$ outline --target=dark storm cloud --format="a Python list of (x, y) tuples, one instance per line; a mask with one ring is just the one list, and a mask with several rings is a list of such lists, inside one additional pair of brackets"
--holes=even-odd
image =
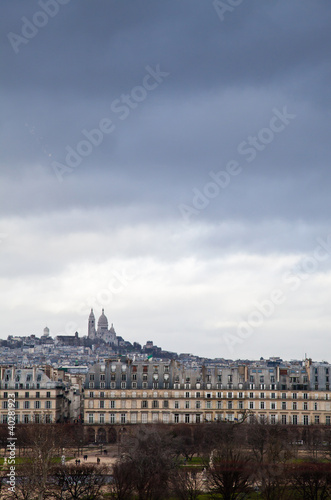
[[(268, 298), (273, 287), (280, 287), (288, 299), (263, 326), (263, 338), (258, 331), (234, 353), (239, 357), (266, 355), (298, 356), (298, 340), (313, 349), (309, 337), (319, 320), (321, 341), (310, 354), (320, 358), (327, 348), (330, 319), (328, 315), (331, 251), (329, 243), (330, 185), (330, 8), (327, 2), (316, 0), (271, 1), (244, 0), (224, 13), (224, 21), (213, 0), (67, 0), (12, 1), (2, 2), (1, 28), (2, 94), (0, 197), (0, 232), (7, 235), (0, 243), (0, 263), (2, 335), (41, 331), (47, 321), (53, 334), (67, 332), (64, 325), (79, 322), (79, 332), (85, 335), (86, 318), (81, 312), (81, 304), (101, 310), (99, 296), (115, 272), (127, 271), (137, 276), (110, 306), (124, 337), (145, 343), (146, 335), (171, 350), (187, 350), (187, 342), (197, 354), (228, 356), (222, 333), (232, 332), (259, 302)], [(68, 149), (75, 152), (88, 131), (99, 128), (104, 118), (112, 120), (113, 129), (59, 181), (53, 169), (54, 161), (66, 165)], [(44, 19), (42, 4), (56, 6), (43, 27), (33, 28), (34, 35), (15, 46), (10, 31), (21, 37), (24, 23)], [(236, 162), (239, 175), (232, 175), (229, 183), (212, 197), (214, 177), (225, 171), (230, 162)], [(164, 76), (153, 89), (142, 87), (147, 75), (159, 68)], [(298, 291), (292, 291), (281, 276), (292, 272), (301, 276)], [(119, 113), (118, 107), (129, 94), (144, 97)], [(313, 256), (321, 238), (324, 243), (324, 261)], [(185, 221), (179, 208), (183, 205), (193, 208), (189, 221)], [(273, 351), (275, 334), (279, 340), (280, 352)], [(286, 124), (279, 119), (279, 114), (291, 116)], [(200, 209), (193, 203), (200, 192)]]
[[(30, 21), (42, 8), (38, 2), (7, 2), (2, 7), (2, 56), (5, 69), (1, 83), (4, 100), (2, 119), (2, 213), (23, 213), (97, 207), (119, 208), (129, 204), (153, 207), (148, 216), (142, 207), (141, 217), (152, 220), (161, 213), (180, 220), (179, 204), (191, 204), (194, 189), (202, 190), (209, 179), (209, 172), (223, 169), (227, 162), (235, 158), (242, 167), (242, 173), (191, 222), (214, 222), (226, 219), (257, 220), (262, 217), (313, 220), (317, 215), (323, 219), (328, 216), (329, 157), (330, 153), (328, 134), (330, 119), (330, 8), (323, 2), (303, 1), (263, 3), (256, 1), (244, 1), (225, 16), (222, 22), (212, 1), (116, 1), (71, 1), (59, 7), (58, 13), (25, 44), (19, 44), (16, 55), (7, 36), (9, 32), (21, 34), (24, 17)], [(75, 148), (84, 137), (81, 131), (95, 129), (102, 118), (112, 118), (116, 129), (59, 183), (54, 173), (51, 162), (65, 162), (67, 146)], [(281, 110), (284, 106), (297, 118), (248, 165), (244, 156), (238, 153), (238, 145), (268, 125), (275, 107)], [(141, 83), (148, 67), (158, 66), (170, 75), (121, 121), (111, 108), (112, 103)]]

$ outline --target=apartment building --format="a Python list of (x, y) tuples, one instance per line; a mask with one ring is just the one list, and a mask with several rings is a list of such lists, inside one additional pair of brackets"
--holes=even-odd
[(272, 423), (299, 425), (320, 424), (331, 425), (331, 400), (328, 382), (328, 374), (331, 366), (326, 363), (314, 364), (310, 361), (282, 364), (259, 363), (247, 365), (220, 366), (216, 364), (186, 365), (177, 361), (133, 361), (129, 359), (111, 359), (103, 363), (95, 364), (88, 372), (85, 384), (84, 421), (87, 425), (101, 426), (105, 424), (113, 424), (176, 423), (198, 424), (203, 422), (226, 421), (232, 422), (255, 418)]
[(69, 410), (69, 401), (65, 394), (65, 389), (64, 384), (54, 379), (54, 373), (52, 367), (46, 367), (43, 369), (34, 367), (30, 368), (19, 369), (14, 367), (0, 367), (0, 423), (6, 424), (8, 420), (8, 403), (10, 410), (13, 400), (15, 405), (15, 421), (17, 424), (22, 423), (54, 423), (63, 421), (68, 418)]

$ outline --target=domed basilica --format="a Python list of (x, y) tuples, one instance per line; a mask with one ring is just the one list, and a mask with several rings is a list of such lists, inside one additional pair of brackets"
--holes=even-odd
[(107, 343), (112, 344), (117, 346), (119, 345), (119, 341), (116, 335), (115, 330), (112, 323), (110, 329), (108, 329), (108, 320), (104, 313), (104, 309), (102, 309), (102, 313), (98, 320), (97, 329), (95, 327), (95, 317), (92, 308), (89, 316), (88, 323), (88, 338), (92, 340), (98, 339), (102, 339)]

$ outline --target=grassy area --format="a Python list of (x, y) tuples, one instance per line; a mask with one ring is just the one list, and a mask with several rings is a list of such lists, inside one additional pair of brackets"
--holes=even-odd
[[(30, 460), (32, 460), (28, 457), (15, 457), (15, 464), (13, 463), (10, 465), (19, 465), (29, 463)], [(53, 457), (52, 462), (52, 463), (56, 464), (61, 463), (61, 457)], [(0, 457), (0, 467), (3, 467), (4, 463), (4, 457)], [(66, 462), (74, 458), (75, 457), (69, 456), (65, 458)], [(7, 460), (8, 462), (8, 458), (7, 456)]]
[(204, 465), (203, 459), (200, 457), (193, 457), (193, 458), (187, 461), (187, 465)]

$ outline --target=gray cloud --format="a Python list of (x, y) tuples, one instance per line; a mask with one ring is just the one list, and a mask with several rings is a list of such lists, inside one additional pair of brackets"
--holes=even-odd
[[(79, 272), (70, 274), (75, 266), (95, 268), (96, 262), (118, 265), (153, 260), (160, 285), (160, 305), (148, 320), (152, 337), (161, 317), (163, 325), (157, 340), (161, 344), (178, 336), (166, 321), (168, 306), (177, 317), (184, 337), (194, 330), (196, 336), (204, 327), (211, 344), (223, 327), (208, 305), (211, 299), (213, 271), (198, 274), (196, 280), (206, 281), (208, 292), (194, 325), (184, 326), (191, 307), (196, 307), (194, 295), (188, 300), (188, 309), (180, 302), (180, 312), (169, 296), (180, 297), (180, 281), (172, 278), (169, 290), (163, 268), (166, 262), (169, 270), (184, 259), (195, 258), (204, 268), (218, 256), (225, 259), (243, 252), (247, 256), (275, 256), (275, 272), (292, 262), (313, 250), (317, 238), (329, 235), (330, 81), (330, 10), (324, 2), (303, 1), (262, 3), (257, 0), (243, 2), (221, 21), (212, 3), (193, 0), (158, 2), (152, 0), (119, 2), (101, 0), (94, 2), (73, 0), (59, 6), (58, 12), (25, 43), (18, 44), (16, 54), (7, 35), (11, 32), (21, 35), (24, 17), (31, 21), (42, 8), (39, 2), (24, 3), (14, 0), (3, 4), (1, 22), (2, 94), (4, 98), (1, 124), (0, 231), (9, 235), (0, 243), (1, 269), (9, 295), (15, 296), (25, 317), (18, 282), (29, 288), (31, 296), (39, 297), (39, 291), (30, 287), (29, 276), (40, 276), (41, 290), (52, 279), (61, 281), (67, 272), (71, 275), (70, 287), (77, 287)], [(113, 121), (114, 129), (59, 182), (52, 167), (54, 160), (65, 165), (68, 146), (74, 150), (85, 137), (83, 131), (97, 128), (104, 117)], [(192, 206), (197, 190), (202, 193), (211, 180), (209, 171), (222, 171), (232, 159), (239, 164), (241, 172), (185, 224), (179, 206)], [(269, 126), (275, 108), (281, 111), (285, 108), (296, 117), (249, 161), (240, 146)], [(113, 103), (142, 85), (147, 66), (154, 68), (170, 74), (132, 108), (125, 119), (111, 107)], [(40, 322), (45, 308), (60, 331), (62, 319), (75, 321), (67, 306), (71, 301), (65, 296), (54, 313), (54, 296), (48, 296), (46, 303), (29, 309), (29, 326)], [(293, 317), (289, 306), (285, 306), (282, 327), (293, 328)], [(1, 335), (7, 335), (12, 314), (2, 311), (7, 320)], [(133, 288), (125, 304), (138, 313), (129, 300), (138, 300)], [(266, 282), (273, 283), (272, 271), (264, 267)], [(147, 322), (148, 310), (144, 306), (138, 320)], [(154, 284), (153, 279), (143, 288), (148, 298)], [(261, 345), (262, 355), (269, 350), (267, 338)], [(202, 320), (207, 313), (215, 319), (207, 324)], [(238, 267), (234, 282), (239, 283), (242, 269)], [(225, 294), (229, 283), (217, 283)], [(329, 264), (318, 270), (328, 275)], [(310, 318), (321, 314), (313, 307)], [(124, 331), (130, 336), (130, 325), (125, 323)], [(93, 286), (103, 286), (97, 277)], [(54, 289), (63, 295), (62, 285)], [(229, 323), (236, 323), (234, 311)], [(252, 353), (260, 345), (253, 342)], [(321, 294), (322, 307), (327, 298)]]

